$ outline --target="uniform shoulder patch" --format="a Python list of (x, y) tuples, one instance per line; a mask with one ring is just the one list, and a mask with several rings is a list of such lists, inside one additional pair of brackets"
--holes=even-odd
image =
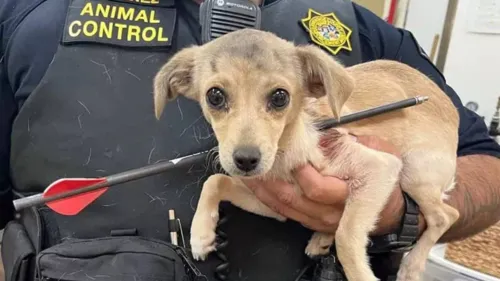
[(321, 46), (331, 53), (336, 55), (343, 49), (347, 51), (352, 51), (351, 42), (350, 42), (352, 31), (351, 29), (340, 21), (332, 11), (332, 13), (322, 14), (317, 12), (310, 8), (306, 18), (300, 19), (303, 26), (309, 34), (312, 41), (318, 45)]

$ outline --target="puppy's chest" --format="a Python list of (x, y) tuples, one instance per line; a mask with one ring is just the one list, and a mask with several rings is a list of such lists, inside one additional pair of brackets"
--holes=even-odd
[(345, 180), (352, 178), (354, 176), (353, 171), (352, 158), (355, 157), (355, 153), (353, 153), (351, 145), (347, 143), (346, 138), (341, 138), (337, 136), (333, 137), (326, 137), (320, 141), (320, 145), (322, 152), (324, 156), (322, 164), (323, 165), (320, 169), (320, 173), (325, 176), (333, 176)]

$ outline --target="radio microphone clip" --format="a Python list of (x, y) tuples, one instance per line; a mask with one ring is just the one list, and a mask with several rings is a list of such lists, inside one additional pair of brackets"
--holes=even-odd
[(221, 36), (231, 32), (246, 28), (260, 29), (261, 25), (261, 10), (259, 6), (248, 0), (205, 0), (200, 7), (201, 42), (204, 44)]

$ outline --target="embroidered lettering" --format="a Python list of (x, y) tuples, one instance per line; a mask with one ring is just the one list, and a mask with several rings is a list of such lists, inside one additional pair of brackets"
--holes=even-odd
[(126, 3), (138, 4), (144, 6), (153, 6), (160, 7), (171, 8), (175, 7), (175, 2), (178, 0), (109, 0), (107, 1), (112, 1)]
[[(75, 0), (69, 8), (63, 41), (65, 43), (86, 42), (103, 43), (107, 44), (132, 47), (170, 46), (175, 23), (175, 10), (167, 8), (137, 5), (103, 0)], [(149, 1), (149, 5), (160, 0), (129, 0), (132, 2)]]
[(128, 0), (129, 2), (133, 2), (143, 4), (151, 4), (156, 5), (160, 3), (159, 0)]

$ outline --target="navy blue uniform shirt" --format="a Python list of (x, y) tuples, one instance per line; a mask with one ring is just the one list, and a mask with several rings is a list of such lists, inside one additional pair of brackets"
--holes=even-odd
[[(65, 16), (56, 16), (65, 14), (67, 5), (60, 0), (3, 0), (0, 9), (0, 136), (0, 229), (5, 226), (5, 222), (13, 217), (12, 194), (9, 182), (9, 154), (11, 139), (11, 126), (18, 110), (24, 101), (35, 88), (40, 81), (55, 53), (63, 29)], [(487, 135), (487, 127), (479, 116), (464, 107), (455, 91), (448, 85), (442, 75), (424, 54), (410, 32), (393, 27), (368, 10), (364, 8), (354, 4), (355, 11), (358, 23), (363, 62), (378, 59), (389, 59), (401, 61), (421, 71), (435, 81), (449, 96), (457, 107), (460, 114), (459, 147), (457, 152), (459, 156), (474, 154), (485, 154), (500, 157), (500, 147)], [(179, 12), (190, 13), (193, 20), (197, 18), (196, 7), (185, 0), (186, 7)], [(22, 22), (30, 10), (29, 23)], [(23, 24), (23, 28), (16, 30), (18, 24)]]

